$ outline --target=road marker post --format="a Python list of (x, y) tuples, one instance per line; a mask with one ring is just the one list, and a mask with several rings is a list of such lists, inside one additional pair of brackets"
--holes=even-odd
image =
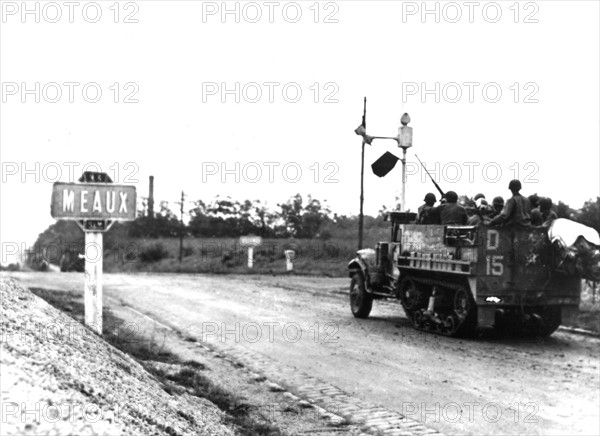
[[(51, 216), (56, 219), (75, 220), (85, 234), (84, 255), (85, 259), (84, 290), (85, 324), (98, 334), (102, 335), (102, 311), (103, 232), (108, 231), (115, 221), (130, 221), (135, 219), (136, 213), (136, 191), (134, 186), (113, 184), (112, 180), (106, 173), (90, 172), (84, 172), (77, 183), (68, 183), (56, 182), (53, 186), (51, 206)], [(92, 251), (96, 255), (91, 257)]]
[(254, 258), (254, 248), (262, 245), (262, 238), (258, 236), (250, 235), (246, 236), (240, 236), (240, 247), (247, 247), (247, 263), (249, 269), (253, 268)]
[(286, 258), (286, 269), (288, 272), (293, 271), (293, 261), (295, 257), (295, 251), (293, 250), (286, 250), (285, 249), (284, 254)]

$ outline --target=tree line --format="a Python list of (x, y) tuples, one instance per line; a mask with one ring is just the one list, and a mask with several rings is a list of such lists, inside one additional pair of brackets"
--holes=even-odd
[[(169, 207), (169, 202), (162, 201), (153, 217), (148, 216), (147, 203), (143, 198), (135, 221), (123, 223), (117, 223), (105, 234), (104, 243), (105, 249), (116, 247), (127, 238), (157, 238), (182, 237), (213, 238), (236, 238), (240, 236), (252, 234), (266, 238), (279, 238), (355, 240), (358, 232), (358, 217), (338, 215), (332, 212), (326, 202), (308, 196), (304, 198), (299, 193), (284, 202), (276, 205), (275, 209), (258, 200), (249, 200), (239, 201), (226, 197), (217, 197), (206, 204), (202, 199), (192, 202), (193, 208), (184, 211), (185, 220)], [(58, 220), (39, 235), (33, 248), (38, 254), (43, 252), (35, 247), (59, 247), (57, 252), (62, 253), (70, 246), (80, 250), (84, 243), (84, 234), (73, 221)], [(600, 233), (600, 196), (594, 201), (588, 201), (579, 209), (574, 209), (560, 201), (555, 209), (559, 218), (569, 218), (591, 227)], [(382, 207), (377, 217), (365, 216), (364, 224), (365, 234), (377, 230), (386, 229), (390, 224), (383, 221), (386, 209)], [(36, 255), (35, 259), (40, 260), (41, 256)]]
[(167, 202), (161, 202), (153, 217), (149, 216), (147, 209), (147, 200), (143, 199), (138, 218), (133, 222), (124, 224), (127, 228), (129, 237), (174, 237), (182, 234), (195, 237), (236, 237), (252, 234), (268, 238), (314, 238), (320, 236), (319, 232), (325, 223), (337, 219), (337, 215), (333, 214), (327, 204), (309, 195), (306, 199), (298, 193), (285, 202), (277, 204), (277, 208), (271, 208), (259, 200), (250, 200), (238, 201), (228, 197), (218, 197), (207, 203), (202, 200), (193, 201), (193, 208), (185, 211), (185, 220), (168, 206)]

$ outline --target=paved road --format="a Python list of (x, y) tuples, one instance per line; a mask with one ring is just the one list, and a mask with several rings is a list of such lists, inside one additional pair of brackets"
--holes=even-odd
[[(560, 332), (547, 339), (487, 339), (471, 340), (440, 337), (412, 330), (399, 305), (393, 302), (375, 302), (371, 317), (366, 320), (355, 320), (349, 311), (347, 294), (348, 280), (298, 277), (179, 275), (154, 274), (104, 274), (105, 303), (109, 305), (125, 304), (160, 322), (210, 344), (250, 350), (328, 382), (355, 397), (403, 413), (408, 417), (446, 434), (600, 434), (600, 340)], [(35, 273), (14, 273), (25, 285), (50, 289), (82, 291), (83, 274)]]

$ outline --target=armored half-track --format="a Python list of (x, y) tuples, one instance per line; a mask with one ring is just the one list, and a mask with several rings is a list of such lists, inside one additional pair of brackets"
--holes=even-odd
[(511, 227), (428, 225), (410, 224), (415, 218), (415, 214), (394, 212), (387, 216), (391, 223), (391, 241), (378, 243), (375, 249), (361, 249), (348, 266), (350, 278), (350, 304), (353, 315), (359, 318), (369, 317), (374, 299), (397, 298), (415, 329), (451, 336), (473, 333), (476, 328), (494, 327), (530, 331), (540, 335), (551, 335), (559, 326), (563, 318), (577, 312), (580, 301), (582, 278), (600, 281), (600, 239), (596, 231), (577, 223), (562, 219), (556, 220), (551, 227)]

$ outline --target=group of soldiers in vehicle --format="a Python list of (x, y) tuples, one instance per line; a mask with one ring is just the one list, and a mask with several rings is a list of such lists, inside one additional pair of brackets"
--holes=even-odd
[(416, 222), (420, 224), (465, 225), (496, 225), (501, 226), (516, 225), (528, 227), (533, 226), (549, 226), (557, 216), (551, 199), (546, 197), (539, 197), (535, 194), (525, 197), (520, 194), (521, 182), (515, 179), (510, 182), (508, 188), (513, 195), (505, 202), (503, 198), (499, 196), (494, 198), (490, 206), (483, 194), (478, 194), (471, 200), (464, 196), (460, 202), (456, 191), (447, 191), (440, 201), (440, 205), (435, 206), (436, 198), (433, 193), (429, 193), (425, 196), (423, 205), (419, 207)]

